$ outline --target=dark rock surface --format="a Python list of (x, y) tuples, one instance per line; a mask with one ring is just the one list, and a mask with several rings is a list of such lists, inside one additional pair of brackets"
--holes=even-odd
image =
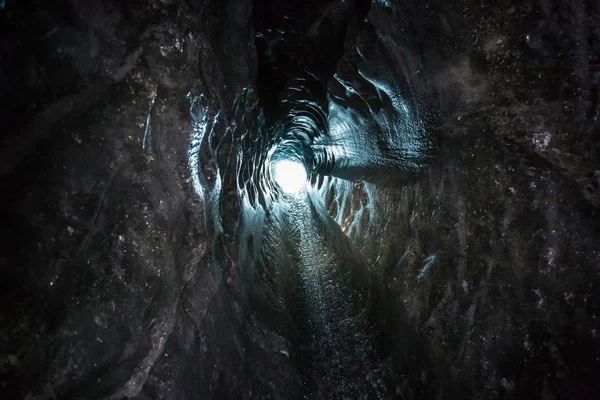
[[(3, 192), (0, 265), (0, 394), (7, 399), (135, 398), (144, 399), (250, 399), (336, 398), (323, 378), (304, 368), (303, 343), (292, 305), (269, 301), (284, 296), (271, 281), (253, 282), (272, 272), (246, 268), (240, 231), (241, 202), (235, 166), (239, 158), (256, 162), (236, 146), (259, 135), (261, 100), (268, 109), (255, 28), (267, 19), (265, 10), (278, 10), (272, 3), (246, 0), (59, 1), (48, 3), (1, 0), (0, 117), (3, 128), (0, 165)], [(350, 23), (336, 73), (352, 78), (355, 48), (368, 48), (389, 61), (384, 73), (407, 84), (408, 96), (419, 95), (432, 113), (430, 131), (439, 149), (427, 170), (407, 180), (379, 182), (367, 200), (365, 184), (357, 182), (347, 208), (327, 204), (351, 243), (370, 265), (371, 279), (382, 299), (375, 314), (387, 315), (381, 347), (387, 349), (364, 380), (374, 388), (372, 398), (434, 399), (481, 398), (593, 399), (600, 393), (600, 343), (598, 328), (600, 297), (600, 126), (600, 7), (593, 1), (426, 2), (372, 1), (363, 23)], [(200, 147), (199, 175), (190, 167), (191, 134), (201, 128), (212, 141)], [(311, 15), (332, 14), (342, 1), (312, 6)], [(293, 13), (307, 4), (288, 2)], [(201, 180), (202, 196), (195, 189), (195, 179)]]

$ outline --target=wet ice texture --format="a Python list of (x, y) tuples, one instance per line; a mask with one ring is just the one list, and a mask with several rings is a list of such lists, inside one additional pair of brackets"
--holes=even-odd
[[(330, 68), (331, 80), (314, 64), (300, 64), (282, 91), (282, 109), (270, 108), (267, 99), (248, 87), (236, 98), (231, 114), (242, 115), (242, 123), (223, 133), (215, 129), (222, 121), (221, 112), (214, 113), (212, 120), (207, 117), (208, 107), (203, 94), (190, 94), (192, 116), (195, 127), (189, 152), (189, 163), (197, 193), (204, 202), (206, 219), (218, 227), (221, 223), (221, 176), (229, 175), (235, 178), (240, 211), (235, 230), (238, 259), (236, 268), (257, 312), (275, 329), (294, 331), (296, 339), (290, 351), (298, 373), (305, 383), (304, 390), (309, 397), (339, 397), (393, 394), (398, 383), (394, 375), (378, 369), (378, 364), (398, 362), (392, 358), (396, 345), (382, 346), (386, 329), (392, 332), (392, 325), (384, 322), (394, 314), (377, 306), (383, 291), (370, 278), (370, 265), (347, 237), (353, 230), (367, 232), (375, 217), (373, 189), (369, 183), (358, 183), (359, 194), (351, 181), (367, 177), (380, 182), (418, 176), (430, 159), (432, 150), (431, 132), (425, 131), (430, 119), (422, 89), (416, 86), (408, 90), (406, 77), (389, 72), (385, 50), (372, 51), (353, 47), (350, 51), (357, 73), (344, 81)], [(276, 165), (287, 162), (309, 171), (309, 182), (299, 190), (288, 191), (278, 180)], [(359, 198), (360, 209), (353, 208), (354, 198)], [(364, 34), (363, 41), (374, 40), (373, 35)], [(311, 30), (317, 31), (322, 28), (317, 21)], [(277, 52), (277, 46), (270, 46), (268, 53)], [(350, 180), (344, 180), (326, 175), (336, 175)], [(258, 34), (261, 41), (268, 35)]]
[[(347, 375), (326, 356), (340, 349), (323, 334), (323, 347), (301, 335), (319, 328), (326, 333), (336, 302), (310, 303), (320, 291), (337, 299), (337, 292), (313, 270), (303, 269), (307, 296), (291, 268), (313, 253), (301, 254), (300, 236), (314, 245), (313, 225), (303, 226), (294, 239), (284, 230), (292, 213), (276, 195), (261, 169), (277, 136), (259, 132), (273, 116), (260, 110), (253, 77), (257, 62), (250, 11), (258, 6), (247, 1), (160, 1), (147, 8), (134, 3), (71, 2), (69, 18), (51, 2), (34, 16), (24, 2), (7, 2), (22, 18), (0, 26), (8, 27), (2, 49), (14, 62), (1, 66), (2, 121), (7, 133), (0, 158), (6, 206), (2, 208), (2, 323), (0, 327), (0, 390), (8, 398), (187, 398), (191, 399), (298, 398), (306, 394), (325, 399)], [(594, 398), (598, 392), (598, 194), (598, 82), (597, 65), (598, 12), (589, 1), (510, 2), (501, 7), (489, 2), (457, 2), (374, 2), (368, 16), (375, 43), (364, 47), (378, 53), (382, 45), (397, 72), (366, 75), (372, 87), (384, 87), (386, 95), (361, 96), (369, 104), (392, 104), (397, 88), (384, 85), (391, 79), (432, 80), (431, 92), (442, 113), (436, 127), (443, 143), (435, 161), (417, 180), (374, 184), (329, 178), (315, 181), (314, 214), (319, 221), (329, 218), (316, 205), (323, 204), (333, 220), (323, 226), (355, 256), (348, 263), (369, 269), (370, 293), (384, 293), (375, 319), (384, 332), (367, 363), (376, 372), (350, 382), (355, 386), (404, 398)], [(336, 66), (335, 73), (344, 83), (359, 78), (350, 59)], [(330, 86), (327, 97), (315, 101), (346, 113), (338, 91)], [(404, 121), (402, 109), (384, 109), (376, 118), (356, 121)], [(310, 307), (313, 318), (294, 318)], [(319, 372), (332, 365), (329, 381)], [(306, 371), (302, 367), (320, 364), (322, 369)], [(300, 357), (315, 353), (318, 362)], [(307, 305), (285, 299), (305, 298)], [(429, 110), (408, 102), (412, 110)]]
[[(594, 229), (583, 222), (585, 210), (572, 216), (579, 203), (569, 194), (549, 202), (561, 177), (538, 164), (533, 153), (548, 157), (549, 135), (534, 134), (528, 146), (529, 130), (549, 125), (541, 122), (536, 106), (500, 107), (492, 92), (512, 89), (502, 80), (512, 72), (502, 67), (509, 56), (504, 37), (486, 38), (482, 50), (499, 78), (489, 79), (475, 70), (469, 56), (433, 68), (410, 52), (415, 49), (380, 37), (404, 37), (384, 10), (374, 7), (370, 15), (379, 22), (372, 31), (359, 35), (356, 48), (345, 54), (346, 65), (328, 81), (327, 101), (310, 101), (312, 115), (327, 115), (326, 130), (293, 136), (314, 154), (307, 158), (315, 173), (309, 206), (295, 203), (290, 218), (288, 205), (274, 193), (271, 206), (244, 201), (247, 225), (242, 225), (242, 254), (251, 237), (252, 263), (239, 262), (261, 305), (268, 303), (275, 309), (287, 308), (296, 324), (300, 315), (307, 326), (300, 327), (313, 333), (313, 359), (307, 364), (315, 374), (328, 377), (319, 384), (300, 369), (305, 381), (326, 393), (344, 393), (346, 383), (368, 390), (401, 394), (406, 398), (459, 395), (466, 387), (486, 398), (529, 395), (532, 390), (540, 396), (574, 390), (586, 395), (589, 375), (552, 376), (547, 370), (561, 369), (574, 343), (559, 338), (561, 330), (572, 324), (558, 316), (555, 338), (542, 334), (549, 319), (577, 306), (563, 303), (562, 296), (551, 298), (540, 288), (557, 286), (570, 265), (594, 265), (589, 240), (573, 238), (579, 251), (564, 253), (556, 238), (579, 229)], [(357, 270), (380, 279), (395, 297), (387, 299), (388, 305), (399, 310), (406, 334), (389, 327), (385, 334), (402, 349), (388, 358), (356, 343), (344, 342), (344, 330), (331, 330), (350, 305), (337, 309), (335, 302), (372, 291), (363, 278), (360, 283), (328, 280), (326, 275), (347, 266), (340, 255), (345, 245), (360, 253)], [(434, 122), (438, 103), (447, 116), (438, 132), (445, 136), (445, 148), (425, 178), (416, 183), (405, 181), (401, 190), (396, 188), (400, 179), (414, 178), (430, 162), (435, 139), (426, 126)], [(352, 378), (339, 372), (355, 361), (368, 365), (367, 354), (381, 364), (374, 377), (358, 373)], [(593, 347), (594, 331), (588, 319), (579, 320), (579, 340)], [(344, 233), (351, 241), (342, 243), (317, 233), (322, 229)], [(507, 366), (524, 364), (533, 383), (514, 374)], [(369, 183), (321, 177), (325, 173), (352, 180), (363, 179), (386, 184), (378, 188)], [(374, 338), (369, 324), (357, 328), (367, 343)], [(323, 205), (334, 219), (309, 217)], [(520, 354), (510, 360), (499, 356), (498, 346)], [(277, 283), (287, 289), (291, 278), (295, 302), (291, 304), (285, 288), (277, 293)], [(592, 284), (580, 292), (587, 303), (596, 285)], [(385, 368), (394, 368), (396, 380), (385, 381)], [(589, 270), (566, 286), (576, 288)], [(521, 136), (510, 130), (516, 122), (524, 131)], [(573, 302), (573, 289), (567, 290), (564, 299)], [(518, 113), (519, 119), (501, 118), (504, 114)], [(576, 361), (591, 366), (592, 356)], [(296, 92), (311, 93), (298, 82)], [(358, 311), (347, 321), (361, 321)], [(410, 337), (412, 328), (419, 332), (418, 340)], [(563, 269), (557, 263), (558, 253), (563, 255)], [(418, 74), (433, 76), (432, 84)], [(438, 96), (438, 101), (428, 104), (429, 96)], [(568, 219), (556, 230), (556, 220)], [(372, 379), (369, 390), (360, 385)], [(317, 118), (308, 130), (321, 125)], [(425, 43), (436, 38), (419, 38)]]

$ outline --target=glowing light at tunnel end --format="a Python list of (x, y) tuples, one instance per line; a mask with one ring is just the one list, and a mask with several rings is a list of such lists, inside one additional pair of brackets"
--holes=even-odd
[(306, 186), (307, 174), (304, 165), (296, 161), (288, 160), (276, 160), (271, 163), (271, 170), (274, 181), (285, 193), (290, 194), (297, 193)]

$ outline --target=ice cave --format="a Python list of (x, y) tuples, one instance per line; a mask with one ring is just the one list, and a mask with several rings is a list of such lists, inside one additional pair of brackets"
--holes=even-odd
[(600, 393), (600, 2), (590, 0), (63, 0), (0, 0), (0, 95), (2, 199), (0, 233), (0, 399), (295, 400), (598, 399)]

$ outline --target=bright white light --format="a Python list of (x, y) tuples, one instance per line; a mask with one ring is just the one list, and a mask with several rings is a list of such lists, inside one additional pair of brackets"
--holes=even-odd
[(272, 173), (275, 181), (284, 192), (289, 193), (295, 193), (305, 186), (307, 176), (305, 167), (299, 162), (288, 160), (277, 160), (272, 166)]

